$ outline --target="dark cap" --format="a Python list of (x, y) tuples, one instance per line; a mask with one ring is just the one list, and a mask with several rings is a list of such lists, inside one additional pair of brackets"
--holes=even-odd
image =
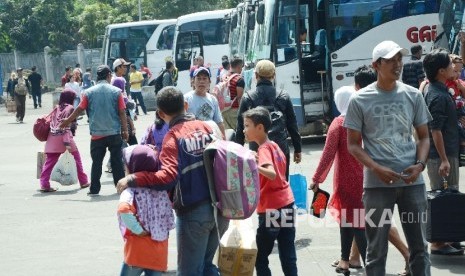
[(193, 76), (194, 77), (195, 77), (200, 73), (205, 73), (210, 79), (211, 75), (210, 72), (207, 68), (203, 67), (200, 67), (194, 71)]
[(110, 73), (112, 72), (109, 66), (107, 65), (101, 65), (97, 67), (97, 76), (100, 78), (105, 77)]
[(23, 71), (23, 68), (20, 67), (15, 70), (18, 72)]

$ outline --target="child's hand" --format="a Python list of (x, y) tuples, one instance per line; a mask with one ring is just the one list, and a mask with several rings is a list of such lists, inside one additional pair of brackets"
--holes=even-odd
[(255, 158), (256, 163), (259, 163), (259, 160), (258, 153), (254, 151), (253, 150), (253, 154)]
[(308, 189), (313, 191), (314, 193), (318, 191), (319, 185), (318, 183), (312, 183), (309, 187)]

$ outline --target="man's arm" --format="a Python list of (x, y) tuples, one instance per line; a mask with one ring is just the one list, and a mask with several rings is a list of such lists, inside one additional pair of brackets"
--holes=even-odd
[(127, 125), (127, 121), (126, 114), (124, 109), (119, 109), (118, 112), (122, 128), (122, 136), (123, 140), (127, 141), (129, 137)]
[(380, 165), (377, 163), (368, 155), (359, 142), (362, 139), (361, 132), (347, 128), (347, 142), (348, 150), (352, 155), (356, 159), (366, 167), (374, 172), (378, 177), (382, 181), (387, 184), (400, 178), (399, 173), (395, 172), (391, 169)]
[(242, 116), (244, 112), (248, 109), (248, 105), (246, 100), (244, 99), (240, 102), (239, 107), (237, 121), (236, 131), (235, 135), (236, 143), (241, 144), (239, 145), (244, 145), (245, 141), (245, 137), (243, 132), (244, 128), (244, 121)]
[(289, 97), (286, 100), (286, 120), (287, 130), (291, 138), (294, 149), (294, 162), (298, 163), (300, 162), (302, 147), (302, 143), (300, 133), (299, 133), (297, 124), (297, 120), (293, 107), (292, 103)]
[(64, 119), (61, 123), (59, 127), (61, 128), (65, 128), (69, 126), (85, 109), (82, 109), (79, 105), (68, 118)]
[(226, 139), (225, 133), (225, 129), (224, 124), (222, 121), (221, 123), (217, 123), (218, 126), (223, 136), (223, 140)]
[(433, 142), (440, 158), (441, 162), (441, 164), (439, 168), (439, 172), (438, 172), (440, 176), (448, 176), (450, 172), (450, 164), (447, 157), (445, 150), (443, 136), (441, 130), (437, 129), (432, 129), (432, 134)]

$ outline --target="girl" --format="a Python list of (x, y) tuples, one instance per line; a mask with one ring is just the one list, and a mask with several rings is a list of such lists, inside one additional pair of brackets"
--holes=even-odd
[[(169, 231), (174, 228), (174, 216), (167, 191), (157, 191), (153, 189), (145, 188), (128, 188), (121, 193), (118, 209), (118, 214), (121, 232), (125, 241), (124, 250), (124, 261), (120, 276), (139, 276), (143, 272), (149, 276), (162, 276), (161, 272), (167, 270), (168, 247), (168, 241)], [(134, 145), (128, 147), (123, 150), (123, 157), (127, 173), (134, 173), (142, 171), (148, 171), (153, 172), (157, 170), (158, 166), (157, 152), (151, 147), (147, 145)]]
[(58, 106), (52, 111), (50, 126), (50, 131), (45, 146), (46, 160), (42, 170), (40, 180), (41, 192), (54, 192), (58, 189), (50, 187), (50, 176), (53, 168), (57, 162), (61, 154), (68, 150), (73, 156), (76, 162), (78, 177), (81, 188), (86, 188), (90, 185), (88, 182), (88, 178), (83, 169), (80, 155), (73, 138), (70, 128), (60, 129), (59, 126), (61, 122), (72, 114), (74, 110), (73, 103), (76, 94), (70, 88), (65, 88), (65, 90), (61, 93)]

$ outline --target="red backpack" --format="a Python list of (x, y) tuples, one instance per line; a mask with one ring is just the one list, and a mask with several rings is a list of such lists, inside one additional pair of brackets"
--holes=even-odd
[(42, 142), (47, 141), (48, 135), (50, 131), (51, 116), (52, 116), (56, 109), (55, 109), (49, 114), (38, 118), (34, 124), (33, 129), (33, 133), (36, 138), (40, 141)]

